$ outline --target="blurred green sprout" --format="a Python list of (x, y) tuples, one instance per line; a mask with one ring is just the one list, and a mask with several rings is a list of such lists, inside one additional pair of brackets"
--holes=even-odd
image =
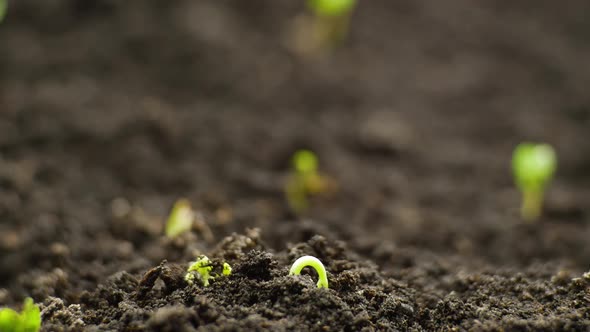
[(316, 155), (312, 151), (306, 150), (299, 150), (294, 154), (293, 159), (293, 166), (296, 171), (300, 174), (307, 175), (311, 176), (317, 174), (318, 170), (318, 159)]
[(313, 256), (302, 256), (295, 261), (290, 269), (289, 275), (300, 275), (301, 271), (304, 267), (309, 266), (315, 269), (318, 275), (318, 279), (317, 286), (319, 288), (328, 288), (328, 282), (326, 270), (324, 266), (319, 259)]
[(12, 309), (8, 308), (0, 309), (0, 331), (5, 332), (36, 332), (40, 330), (41, 320), (40, 310), (38, 306), (34, 304), (33, 300), (30, 298), (26, 298), (21, 313), (19, 313)]
[(557, 158), (554, 150), (549, 144), (520, 143), (514, 151), (512, 161), (512, 168), (516, 184), (522, 194), (521, 217), (527, 221), (533, 221), (538, 219), (541, 215), (545, 189), (551, 180), (557, 168)]
[(7, 8), (8, 7), (7, 0), (0, 0), (0, 23), (3, 20), (6, 14)]
[(231, 274), (232, 270), (231, 266), (226, 262), (224, 262), (223, 265), (222, 274), (225, 276), (229, 276)]
[(308, 8), (313, 11), (316, 15), (328, 17), (329, 16), (339, 16), (348, 15), (354, 8), (356, 4), (356, 0), (308, 0), (307, 3)]
[[(185, 280), (188, 284), (192, 285), (195, 280), (199, 280), (204, 287), (208, 287), (211, 279), (212, 281), (219, 274), (212, 272), (214, 268), (215, 264), (205, 255), (200, 255), (196, 261), (191, 263), (185, 275)], [(226, 262), (223, 262), (221, 270), (221, 275), (225, 276), (229, 276), (231, 274), (232, 270), (231, 266)]]
[(179, 199), (174, 205), (171, 211), (166, 223), (165, 232), (166, 236), (170, 238), (174, 238), (182, 234), (191, 230), (195, 218), (195, 214), (192, 209), (189, 201), (185, 199)]
[(348, 33), (351, 17), (357, 2), (356, 0), (307, 0), (307, 7), (313, 14), (312, 20), (309, 22), (309, 26), (306, 30), (307, 44), (311, 52), (332, 51), (335, 47), (339, 46), (346, 37)]
[(309, 196), (316, 195), (330, 190), (330, 181), (319, 173), (318, 168), (318, 158), (311, 150), (297, 150), (292, 158), (292, 171), (285, 186), (285, 192), (288, 204), (293, 211), (297, 213), (301, 213), (308, 209), (309, 205)]

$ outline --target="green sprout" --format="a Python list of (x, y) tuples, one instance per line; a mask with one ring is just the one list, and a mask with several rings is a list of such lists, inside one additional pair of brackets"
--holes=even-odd
[(26, 298), (24, 302), (23, 308), (20, 314), (13, 309), (7, 308), (0, 309), (0, 331), (5, 332), (35, 332), (39, 331), (41, 324), (41, 319), (40, 310), (38, 306), (34, 304), (33, 300), (30, 298)]
[(0, 0), (0, 22), (4, 19), (7, 9), (7, 1), (5, 0)]
[(546, 187), (551, 180), (557, 167), (557, 160), (555, 151), (549, 144), (520, 143), (514, 151), (512, 161), (512, 167), (516, 184), (522, 194), (521, 217), (527, 221), (534, 221), (540, 217), (542, 210), (544, 192)]
[[(184, 278), (187, 283), (191, 285), (194, 283), (195, 279), (197, 279), (201, 282), (204, 287), (209, 287), (209, 281), (214, 279), (219, 273), (212, 273), (215, 265), (207, 256), (201, 255), (196, 261), (191, 263)], [(223, 262), (221, 270), (221, 275), (225, 276), (229, 276), (232, 270), (231, 266), (227, 262)]]
[(307, 0), (307, 6), (312, 15), (303, 17), (298, 26), (297, 43), (300, 50), (309, 55), (322, 55), (333, 50), (335, 47), (339, 46), (346, 37), (348, 33), (350, 21), (353, 11), (357, 3), (357, 0)]
[(226, 262), (224, 262), (223, 265), (222, 274), (225, 276), (229, 276), (231, 274), (232, 270), (231, 266)]
[(341, 16), (349, 14), (354, 8), (356, 4), (356, 0), (308, 0), (307, 3), (308, 7), (317, 15), (322, 16)]
[(185, 199), (179, 199), (174, 205), (171, 211), (166, 223), (165, 232), (166, 236), (170, 238), (174, 238), (182, 234), (191, 230), (195, 216), (195, 214), (190, 205), (189, 201)]
[(348, 33), (349, 25), (353, 10), (356, 5), (356, 0), (307, 0), (308, 7), (315, 15), (315, 35), (321, 48), (327, 49), (331, 49), (339, 45), (345, 38)]
[(209, 286), (209, 280), (213, 277), (209, 274), (213, 268), (212, 263), (207, 256), (202, 255), (194, 262), (192, 262), (187, 271), (187, 273), (185, 276), (185, 281), (190, 284), (194, 283), (195, 278), (198, 278), (205, 287)]
[(288, 203), (292, 210), (297, 213), (301, 213), (308, 209), (309, 205), (309, 201), (308, 196), (315, 195), (328, 191), (330, 186), (330, 181), (318, 172), (318, 160), (316, 155), (312, 152), (308, 150), (299, 150), (294, 155), (292, 159), (293, 167), (293, 172), (290, 176), (285, 186), (285, 193)]
[(290, 270), (289, 275), (300, 275), (301, 270), (305, 267), (309, 266), (315, 269), (318, 274), (319, 279), (317, 283), (317, 288), (328, 288), (328, 283), (327, 274), (324, 266), (320, 260), (315, 257), (311, 256), (302, 256), (294, 262)]

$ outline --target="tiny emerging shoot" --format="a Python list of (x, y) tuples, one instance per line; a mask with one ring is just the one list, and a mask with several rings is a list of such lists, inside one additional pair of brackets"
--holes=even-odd
[(305, 267), (309, 266), (315, 269), (317, 273), (319, 278), (317, 284), (317, 288), (328, 288), (328, 283), (327, 274), (324, 266), (318, 258), (311, 256), (302, 256), (294, 262), (290, 270), (289, 275), (300, 275), (301, 270)]
[(7, 5), (7, 0), (0, 0), (0, 22), (2, 22), (5, 16), (7, 10), (8, 4)]
[(188, 200), (184, 199), (179, 199), (174, 205), (171, 211), (166, 223), (165, 232), (166, 236), (170, 238), (174, 238), (182, 234), (191, 230), (195, 218), (195, 214)]
[(315, 14), (315, 35), (322, 48), (332, 49), (340, 44), (345, 38), (348, 33), (349, 25), (351, 16), (356, 4), (356, 0), (307, 0), (308, 8)]
[(515, 182), (522, 194), (521, 217), (527, 221), (533, 221), (539, 218), (541, 214), (544, 196), (544, 191), (551, 180), (557, 167), (557, 160), (555, 151), (549, 144), (520, 143), (514, 151), (512, 161), (512, 169), (514, 174)]
[(335, 47), (339, 46), (346, 37), (348, 33), (351, 17), (358, 0), (307, 0), (306, 3), (309, 10), (313, 15), (310, 17), (302, 17), (297, 28), (297, 38), (296, 40), (298, 49), (309, 55), (316, 55), (332, 51)]
[(21, 313), (19, 313), (12, 309), (8, 308), (0, 309), (0, 331), (5, 332), (35, 332), (39, 331), (41, 324), (41, 319), (40, 310), (38, 306), (34, 304), (33, 300), (30, 298), (26, 298)]
[[(192, 285), (194, 283), (195, 279), (199, 280), (204, 287), (208, 287), (210, 283), (209, 281), (215, 279), (220, 273), (213, 272), (215, 265), (207, 256), (201, 255), (196, 261), (191, 263), (185, 275), (185, 280), (188, 284)], [(221, 269), (221, 275), (226, 276), (231, 275), (232, 269), (230, 265), (226, 262), (223, 262)], [(220, 269), (215, 269), (218, 271)]]
[(321, 16), (341, 16), (349, 14), (354, 8), (356, 4), (356, 0), (308, 0), (307, 5), (316, 15)]
[(329, 190), (332, 184), (327, 178), (322, 176), (318, 171), (318, 158), (314, 153), (308, 150), (299, 150), (292, 157), (293, 170), (285, 186), (285, 192), (288, 204), (293, 211), (297, 213), (301, 213), (308, 209), (309, 205), (309, 196), (320, 194)]
[(205, 287), (209, 286), (209, 279), (213, 278), (211, 277), (210, 273), (213, 268), (212, 264), (208, 257), (203, 255), (198, 258), (197, 261), (191, 263), (189, 267), (185, 276), (185, 281), (190, 284), (193, 284), (196, 277)]
[(231, 266), (226, 262), (224, 262), (223, 265), (222, 274), (225, 276), (229, 276), (231, 274), (232, 270)]

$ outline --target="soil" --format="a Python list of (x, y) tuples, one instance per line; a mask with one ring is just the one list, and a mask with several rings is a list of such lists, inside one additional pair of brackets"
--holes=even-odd
[[(590, 82), (589, 2), (517, 1), (359, 1), (346, 42), (324, 58), (307, 58), (293, 50), (288, 37), (297, 17), (306, 12), (302, 1), (250, 0), (200, 1), (12, 0), (0, 34), (0, 306), (18, 307), (25, 296), (32, 296), (42, 309), (43, 331), (208, 331), (255, 330), (374, 331), (590, 331), (590, 250), (590, 100), (587, 89)], [(509, 163), (513, 147), (521, 141), (549, 141), (559, 153), (559, 170), (547, 194), (543, 218), (535, 223), (525, 223), (518, 217), (519, 195), (511, 179)], [(282, 194), (292, 152), (305, 147), (319, 154), (322, 172), (337, 180), (339, 191), (328, 197), (315, 198), (305, 216), (291, 213)], [(200, 227), (172, 241), (163, 235), (163, 224), (175, 199), (187, 197), (211, 231)], [(188, 265), (199, 253), (233, 266), (232, 275), (214, 279), (209, 287), (185, 284), (183, 276)], [(315, 272), (306, 270), (301, 276), (288, 276), (289, 265), (301, 255), (316, 255), (327, 267), (330, 289), (317, 289)]]

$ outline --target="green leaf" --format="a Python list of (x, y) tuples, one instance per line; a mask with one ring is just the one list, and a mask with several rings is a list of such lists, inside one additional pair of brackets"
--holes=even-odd
[(298, 173), (303, 175), (317, 172), (318, 166), (318, 159), (316, 155), (312, 151), (306, 150), (298, 150), (293, 157), (293, 165), (295, 169)]
[(223, 267), (222, 274), (225, 276), (227, 276), (231, 275), (232, 269), (230, 265), (226, 262), (223, 263)]
[(516, 148), (513, 155), (512, 165), (515, 178), (517, 184), (522, 191), (543, 191), (545, 186), (551, 179), (557, 167), (557, 158), (554, 150), (549, 144), (520, 143)]
[(33, 300), (30, 298), (25, 299), (23, 310), (20, 316), (21, 322), (22, 332), (35, 332), (39, 330), (41, 325), (41, 321), (40, 310), (38, 306), (34, 304)]
[(210, 273), (213, 268), (211, 260), (206, 256), (202, 255), (198, 257), (197, 261), (191, 263), (191, 264), (187, 270), (187, 274), (185, 276), (185, 280), (191, 285), (194, 281), (195, 277), (198, 277), (204, 287), (209, 286), (209, 280), (213, 278)]
[(170, 238), (174, 238), (182, 234), (191, 230), (195, 216), (195, 214), (190, 205), (189, 201), (185, 199), (179, 199), (174, 205), (166, 223), (165, 232), (166, 236)]
[(20, 320), (19, 314), (15, 311), (9, 308), (0, 309), (0, 331), (5, 332), (16, 332), (16, 329), (19, 324)]
[(31, 298), (27, 298), (24, 303), (22, 312), (20, 314), (12, 309), (8, 308), (0, 309), (0, 332), (35, 332), (39, 331), (41, 324), (41, 319), (40, 310), (38, 306), (34, 304), (33, 300)]

